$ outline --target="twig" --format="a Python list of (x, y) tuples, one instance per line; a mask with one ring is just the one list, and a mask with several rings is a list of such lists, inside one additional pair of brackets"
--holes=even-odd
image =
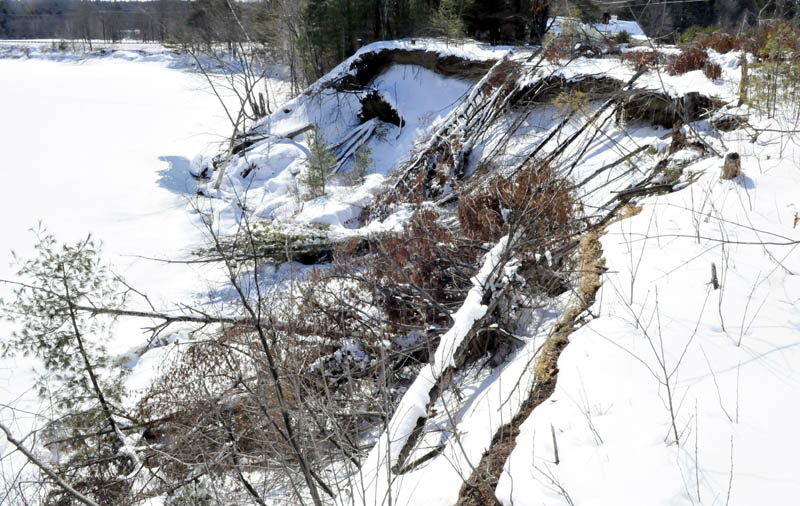
[(10, 431), (4, 424), (0, 423), (0, 428), (5, 434), (7, 441), (20, 451), (28, 460), (55, 481), (57, 485), (63, 489), (68, 494), (80, 502), (88, 506), (99, 506), (99, 504), (93, 501), (73, 488), (67, 483), (51, 468), (42, 462), (27, 449), (21, 442), (14, 438)]

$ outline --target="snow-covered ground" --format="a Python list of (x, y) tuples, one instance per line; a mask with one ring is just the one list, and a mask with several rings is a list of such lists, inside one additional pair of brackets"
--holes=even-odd
[[(800, 151), (785, 133), (763, 132), (755, 143), (747, 133), (739, 129), (724, 136), (727, 149), (741, 154), (745, 177), (737, 182), (719, 180), (721, 160), (716, 157), (693, 165), (690, 170), (704, 173), (694, 185), (678, 193), (643, 201), (641, 213), (611, 226), (602, 240), (608, 270), (594, 309), (595, 319), (575, 333), (560, 359), (557, 391), (525, 422), (497, 489), (503, 504), (568, 504), (661, 505), (710, 505), (795, 504), (800, 494), (800, 438), (796, 433), (800, 384), (800, 277), (800, 228), (797, 223)], [(550, 425), (555, 429), (560, 461), (556, 466)], [(752, 120), (758, 128), (792, 127)], [(716, 270), (720, 289), (712, 288), (712, 264)]]
[[(751, 126), (763, 130), (755, 139), (752, 127), (722, 134), (713, 132), (706, 120), (693, 124), (713, 150), (704, 158), (687, 148), (672, 159), (684, 162), (682, 192), (642, 200), (642, 212), (609, 226), (602, 240), (607, 269), (590, 322), (573, 335), (560, 361), (556, 394), (536, 409), (524, 424), (495, 492), (504, 505), (622, 504), (793, 504), (800, 493), (799, 439), (796, 435), (800, 330), (797, 308), (800, 297), (800, 267), (797, 189), (800, 185), (798, 137), (779, 132), (797, 130), (791, 123), (761, 119), (756, 111), (741, 108), (728, 111), (750, 116)], [(408, 461), (414, 461), (441, 444), (441, 452), (406, 473), (390, 471), (401, 447), (424, 412), (431, 380), (426, 367), (403, 399), (393, 420), (360, 471), (356, 486), (338, 499), (344, 504), (454, 504), (462, 484), (476, 466), (496, 429), (514, 414), (532, 380), (531, 363), (552, 319), (535, 333), (522, 333), (527, 345), (506, 364), (491, 373), (466, 374), (459, 386), (461, 394), (436, 404), (443, 424), (430, 424)], [(596, 185), (614, 184), (592, 197), (603, 200), (645, 175), (666, 155), (665, 129), (640, 126), (621, 128), (610, 122), (601, 139), (589, 140), (588, 154), (572, 176), (579, 180), (638, 146), (651, 145), (654, 150), (631, 167), (620, 166)], [(680, 76), (645, 74), (635, 87), (676, 96), (694, 90), (735, 105), (739, 67), (738, 54), (712, 55), (712, 60), (721, 64), (724, 76), (713, 82), (697, 71)], [(569, 79), (604, 74), (625, 81), (634, 70), (615, 60), (578, 59), (565, 69), (543, 67), (543, 74), (555, 71)], [(733, 181), (720, 181), (721, 157), (730, 152), (740, 153), (746, 177)], [(530, 121), (553, 122), (546, 107)], [(544, 134), (540, 131), (519, 142), (535, 146)], [(713, 263), (721, 288), (711, 287)], [(564, 161), (579, 153), (566, 152)]]
[[(588, 323), (573, 334), (560, 360), (556, 392), (525, 420), (496, 489), (496, 496), (507, 505), (708, 505), (793, 504), (800, 495), (800, 440), (797, 436), (800, 348), (800, 283), (798, 198), (800, 149), (776, 129), (797, 127), (751, 116), (751, 124), (764, 130), (754, 140), (752, 127), (718, 136), (704, 120), (692, 125), (716, 153), (739, 152), (746, 177), (736, 181), (719, 181), (720, 157), (680, 151), (672, 159), (684, 163), (680, 192), (642, 200), (640, 212), (610, 224), (601, 239), (607, 271)], [(33, 238), (25, 231), (40, 219), (63, 239), (76, 239), (90, 231), (106, 242), (106, 255), (134, 285), (145, 287), (158, 305), (199, 294), (208, 274), (185, 266), (156, 264), (129, 255), (173, 257), (201, 239), (197, 220), (185, 203), (197, 184), (188, 179), (189, 160), (227, 129), (218, 105), (197, 76), (169, 68), (168, 62), (129, 61), (124, 52), (115, 57), (63, 63), (39, 59), (0, 60), (2, 172), (5, 191), (0, 202), (5, 249), (27, 250)], [(333, 181), (328, 196), (301, 203), (290, 194), (291, 184), (305, 167), (306, 137), (285, 135), (315, 122), (334, 144), (359, 125), (357, 97), (338, 94), (321, 83), (262, 122), (255, 131), (264, 138), (230, 164), (221, 191), (206, 182), (203, 190), (220, 198), (222, 214), (235, 219), (240, 192), (247, 189), (247, 207), (263, 218), (300, 225), (318, 223), (340, 232), (422, 139), (450, 116), (473, 83), (405, 65), (389, 66), (371, 86), (405, 118), (405, 129), (388, 126), (368, 141), (374, 164), (365, 182)], [(525, 344), (496, 369), (471, 370), (454, 377), (459, 389), (444, 392), (409, 460), (421, 462), (404, 473), (391, 471), (402, 443), (426, 408), (431, 382), (450, 362), (449, 348), (483, 312), (478, 289), (495, 263), (493, 253), (487, 257), (474, 289), (429, 366), (425, 367), (349, 488), (334, 500), (341, 504), (452, 504), (498, 428), (518, 411), (533, 381), (533, 362), (564, 305), (542, 309), (536, 322), (523, 322), (515, 332)], [(605, 126), (601, 136), (590, 129), (559, 159), (565, 168), (581, 149), (586, 156), (569, 175), (579, 181), (641, 147), (643, 153), (593, 179), (580, 196), (589, 212), (621, 189), (648, 176), (666, 154), (668, 130), (650, 125), (617, 125), (610, 110), (596, 122)], [(711, 55), (723, 68), (722, 78), (712, 82), (698, 70), (680, 77), (646, 73), (635, 86), (675, 96), (693, 90), (730, 102), (737, 98), (738, 55)], [(0, 402), (34, 412), (39, 405), (25, 388), (30, 382), (30, 363), (5, 361), (0, 368)], [(534, 110), (510, 146), (524, 154), (542, 142), (564, 113), (549, 103)], [(618, 60), (580, 59), (564, 70), (545, 64), (535, 78), (554, 71), (568, 79), (606, 74), (625, 82), (634, 68)], [(469, 45), (456, 48), (431, 43), (428, 50), (478, 59), (498, 59), (508, 50)], [(132, 325), (118, 329), (112, 349), (122, 353), (143, 342)], [(486, 133), (475, 152), (488, 152), (511, 120)], [(552, 141), (551, 149), (587, 121), (577, 117)], [(373, 49), (413, 49), (408, 42), (376, 44)], [(19, 410), (17, 428), (23, 433), (31, 417)], [(142, 371), (130, 384), (142, 386), (149, 374)], [(330, 73), (328, 79), (348, 71), (348, 61)], [(721, 288), (715, 290), (710, 282), (713, 264)], [(14, 270), (1, 264), (0, 277), (10, 277)], [(425, 453), (439, 444), (442, 451), (424, 460)], [(13, 412), (1, 406), (0, 419), (9, 420)], [(199, 157), (195, 171), (209, 160)]]
[[(186, 265), (155, 263), (136, 256), (178, 258), (202, 240), (201, 226), (188, 204), (197, 185), (188, 175), (189, 160), (198, 152), (221, 140), (231, 129), (221, 107), (200, 74), (174, 69), (174, 55), (160, 57), (154, 52), (146, 58), (103, 57), (57, 61), (47, 58), (0, 59), (0, 174), (4, 186), (0, 200), (0, 278), (13, 279), (12, 248), (25, 258), (36, 238), (29, 230), (41, 223), (63, 241), (76, 241), (90, 233), (104, 243), (104, 257), (133, 285), (147, 292), (156, 305), (168, 309), (177, 301), (190, 300), (205, 289), (204, 272)], [(0, 418), (20, 436), (27, 432), (40, 405), (34, 393), (29, 390), (33, 378), (32, 359), (0, 360)], [(109, 347), (118, 354), (141, 346), (146, 342), (138, 321), (116, 327)], [(7, 477), (16, 461), (2, 458), (0, 473)], [(148, 380), (133, 371), (131, 386), (141, 386)], [(1, 322), (0, 340), (11, 332), (11, 325)], [(0, 296), (9, 297), (11, 288), (0, 284)], [(7, 455), (6, 441), (0, 442), (0, 455)]]

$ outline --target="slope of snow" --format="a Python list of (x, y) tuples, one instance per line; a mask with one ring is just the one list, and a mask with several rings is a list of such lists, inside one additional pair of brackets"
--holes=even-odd
[[(235, 155), (228, 168), (226, 182), (219, 195), (234, 203), (238, 195), (246, 195), (246, 203), (256, 216), (283, 221), (309, 222), (342, 227), (358, 215), (399, 161), (409, 156), (416, 140), (429, 132), (432, 126), (446, 114), (471, 87), (471, 81), (443, 77), (427, 69), (409, 65), (394, 65), (376, 79), (371, 87), (392, 103), (398, 105), (398, 112), (406, 123), (402, 128), (383, 123), (367, 145), (371, 149), (373, 162), (366, 184), (355, 186), (346, 179), (332, 181), (326, 196), (310, 202), (299, 201), (292, 193), (298, 185), (297, 178), (305, 168), (307, 155), (306, 136), (291, 140), (281, 136), (310, 124), (318, 125), (328, 144), (334, 145), (360, 124), (357, 116), (361, 109), (358, 95), (352, 93), (342, 94), (332, 89), (324, 89), (311, 96), (303, 95), (286, 105), (256, 128), (256, 132), (274, 135), (240, 157)], [(241, 176), (254, 166), (254, 170), (246, 177)], [(344, 175), (350, 166), (346, 166), (341, 171)], [(217, 195), (210, 187), (205, 191)]]
[[(340, 92), (330, 85), (353, 72), (351, 66), (365, 54), (385, 51), (426, 51), (442, 57), (453, 56), (473, 61), (490, 61), (499, 59), (509, 51), (508, 47), (487, 45), (470, 42), (451, 44), (433, 39), (378, 42), (368, 45), (330, 71), (303, 93), (255, 126), (248, 135), (261, 138), (252, 148), (232, 157), (227, 167), (223, 184), (219, 190), (213, 189), (215, 176), (201, 191), (222, 201), (215, 207), (227, 226), (236, 226), (241, 205), (246, 206), (256, 216), (282, 223), (315, 223), (331, 226), (337, 232), (349, 228), (392, 171), (411, 155), (417, 141), (424, 138), (454, 108), (473, 85), (473, 81), (445, 76), (417, 65), (393, 64), (381, 72), (364, 90)], [(304, 133), (292, 138), (286, 136), (316, 124), (329, 146), (334, 147), (346, 142), (362, 122), (357, 116), (361, 111), (360, 97), (374, 91), (396, 109), (404, 124), (402, 128), (388, 123), (364, 124), (360, 128), (377, 128), (364, 145), (371, 150), (373, 162), (365, 182), (356, 184), (347, 177), (352, 159), (347, 157), (326, 190), (326, 195), (310, 201), (303, 198), (304, 189), (300, 182), (308, 154), (308, 135)], [(199, 173), (210, 164), (211, 153), (207, 152), (193, 160), (193, 172)]]
[[(560, 360), (557, 388), (551, 399), (536, 408), (523, 426), (496, 490), (504, 505), (791, 504), (800, 494), (796, 401), (800, 380), (799, 256), (800, 230), (797, 226), (800, 147), (767, 130), (753, 141), (751, 131), (735, 131), (715, 139), (706, 120), (692, 125), (718, 153), (740, 152), (746, 176), (738, 181), (719, 181), (720, 157), (677, 154), (687, 165), (677, 193), (644, 200), (641, 213), (609, 225), (602, 239), (607, 270), (590, 322), (573, 334)], [(74, 239), (91, 230), (105, 240), (112, 260), (134, 284), (148, 286), (160, 305), (197, 292), (197, 280), (214, 274), (179, 266), (153, 264), (123, 255), (171, 256), (199, 238), (197, 215), (188, 214), (184, 198), (196, 188), (187, 177), (190, 156), (209, 140), (186, 134), (209, 128), (202, 120), (219, 107), (198, 81), (155, 62), (129, 62), (119, 59), (89, 60), (80, 65), (37, 60), (0, 61), (0, 93), (10, 99), (14, 122), (2, 122), (7, 188), (32, 188), (31, 192), (6, 191), (0, 211), (14, 248), (30, 245), (28, 209), (35, 209), (61, 238)], [(462, 370), (427, 414), (427, 395), (471, 324), (485, 313), (478, 288), (489, 279), (502, 243), (487, 256), (473, 288), (428, 365), (412, 384), (362, 468), (335, 501), (340, 504), (452, 504), (499, 427), (512, 418), (530, 391), (536, 354), (571, 294), (537, 310), (513, 332), (524, 344), (499, 367)], [(231, 162), (221, 191), (204, 184), (221, 218), (234, 225), (240, 214), (239, 199), (256, 215), (279, 222), (327, 224), (332, 233), (343, 233), (385, 180), (470, 89), (473, 83), (405, 65), (390, 66), (371, 85), (404, 117), (405, 127), (386, 126), (368, 142), (374, 157), (373, 171), (362, 184), (334, 181), (325, 197), (302, 203), (291, 190), (306, 163), (307, 141), (302, 135), (290, 140), (284, 135), (315, 122), (333, 144), (359, 125), (357, 95), (336, 93), (322, 84), (348, 72), (351, 58), (308, 91), (259, 124), (253, 132), (265, 138)], [(617, 191), (648, 176), (668, 146), (663, 128), (615, 124), (610, 110), (596, 121), (603, 132), (590, 128), (560, 158), (562, 174), (580, 181), (644, 145), (652, 149), (602, 174), (580, 191), (587, 215), (593, 215)], [(647, 72), (634, 86), (675, 96), (693, 90), (728, 101), (735, 100), (738, 56), (710, 54), (723, 68), (723, 77), (714, 83), (698, 72), (677, 76)], [(565, 112), (547, 103), (537, 107), (498, 160), (511, 162), (543, 141)], [(619, 61), (578, 58), (565, 68), (546, 64), (537, 77), (557, 72), (567, 80), (606, 75), (625, 81), (634, 74), (632, 67)], [(498, 59), (508, 48), (404, 41), (377, 44), (361, 50), (427, 49), (474, 59)], [(35, 412), (38, 405), (24, 389), (29, 380), (8, 361), (1, 370), (3, 401)], [(401, 475), (390, 470), (420, 415), (428, 416), (425, 433), (407, 461), (419, 461), (437, 447), (439, 452)], [(473, 153), (489, 153), (521, 113), (515, 112), (483, 136)], [(160, 356), (155, 351), (140, 360), (129, 385), (143, 387)], [(553, 147), (578, 130), (599, 104), (594, 102), (551, 140)], [(399, 227), (412, 211), (401, 205), (384, 223), (371, 223), (362, 233)], [(119, 328), (113, 349), (123, 352), (142, 340), (132, 327)], [(770, 129), (792, 127), (763, 120), (755, 126)], [(50, 86), (46, 76), (61, 75), (61, 87)], [(716, 291), (710, 283), (713, 264), (721, 287)], [(30, 418), (16, 420), (19, 430), (30, 425)], [(582, 153), (586, 157), (574, 167), (568, 162)], [(224, 134), (224, 120), (213, 121)], [(198, 157), (195, 169), (209, 160)]]
[[(641, 213), (610, 225), (602, 240), (608, 272), (592, 313), (597, 317), (574, 334), (560, 360), (556, 393), (526, 420), (498, 484), (496, 495), (505, 505), (610, 504), (792, 504), (800, 489), (796, 460), (800, 439), (793, 436), (799, 415), (795, 400), (800, 382), (795, 364), (800, 363), (800, 322), (796, 306), (800, 300), (800, 230), (797, 226), (800, 149), (772, 129), (794, 130), (790, 124), (753, 120), (757, 128), (766, 128), (754, 142), (751, 131), (736, 130), (716, 140), (705, 120), (692, 125), (718, 153), (740, 152), (746, 176), (736, 181), (719, 181), (722, 158), (679, 152), (674, 159), (685, 161), (684, 180), (693, 174), (695, 184), (680, 183), (681, 192), (643, 200)], [(426, 432), (410, 462), (441, 446), (441, 452), (407, 473), (394, 475), (388, 470), (417, 415), (421, 415), (434, 376), (423, 371), (371, 455), (354, 489), (340, 499), (343, 504), (454, 504), (462, 484), (481, 457), (494, 431), (514, 413), (530, 383), (537, 342), (547, 335), (553, 320), (542, 317), (537, 332), (519, 332), (527, 344), (498, 371), (465, 373), (457, 379), (458, 398), (450, 392), (435, 406), (440, 422), (426, 424)], [(619, 189), (646, 176), (665, 152), (664, 129), (619, 127), (610, 123), (588, 147), (586, 160), (570, 171), (575, 180), (647, 143), (655, 153), (614, 169), (587, 188), (584, 195), (599, 203)], [(638, 88), (668, 91), (671, 96), (694, 90), (732, 102), (739, 72), (737, 55), (710, 53), (724, 67), (723, 77), (713, 83), (698, 72), (677, 76), (646, 74)], [(559, 112), (545, 107), (529, 118), (530, 128), (516, 142), (521, 153), (536, 145), (559, 119)], [(614, 61), (580, 60), (560, 72), (573, 76), (609, 74), (620, 79), (632, 75), (632, 70)], [(712, 263), (722, 288), (714, 290), (711, 284)], [(583, 145), (560, 157), (567, 163)], [(577, 125), (568, 125), (560, 138), (568, 137)], [(557, 442), (559, 464), (556, 460), (552, 431)], [(486, 133), (489, 145), (495, 133)]]
[[(719, 64), (723, 75), (714, 81), (707, 78), (701, 70), (692, 71), (682, 75), (669, 75), (664, 69), (647, 71), (634, 82), (633, 88), (639, 90), (650, 90), (662, 92), (672, 97), (678, 97), (692, 92), (733, 102), (738, 98), (738, 87), (733, 85), (740, 79), (740, 53), (732, 52), (721, 54), (709, 49), (709, 58), (711, 62)], [(616, 58), (593, 58), (579, 57), (568, 62), (550, 63), (544, 62), (537, 74), (540, 78), (553, 74), (568, 80), (582, 79), (588, 76), (610, 76), (626, 83), (637, 73), (631, 64)]]
[[(719, 181), (720, 159), (710, 159), (691, 166), (691, 171), (704, 171), (698, 182), (683, 191), (643, 202), (643, 212), (611, 226), (602, 241), (609, 270), (593, 311), (597, 318), (575, 333), (560, 359), (557, 390), (524, 424), (498, 487), (498, 497), (506, 504), (573, 504), (639, 505), (644, 504), (793, 504), (800, 492), (797, 458), (800, 447), (795, 428), (800, 415), (795, 401), (800, 383), (800, 323), (797, 306), (800, 301), (800, 231), (796, 226), (799, 148), (776, 133), (763, 132), (754, 144), (742, 130), (724, 135), (727, 149), (741, 154), (745, 178), (738, 181)], [(550, 426), (555, 427), (560, 463), (556, 466)], [(710, 282), (713, 263), (721, 286), (715, 291)], [(790, 125), (763, 122), (759, 127), (791, 129)]]

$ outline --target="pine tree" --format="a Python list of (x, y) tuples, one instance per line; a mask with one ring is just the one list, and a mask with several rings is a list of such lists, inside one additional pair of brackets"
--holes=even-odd
[(0, 37), (6, 37), (8, 30), (8, 21), (10, 16), (9, 11), (9, 5), (8, 0), (0, 0)]
[(352, 173), (354, 177), (358, 182), (363, 183), (366, 176), (371, 170), (373, 163), (372, 152), (370, 147), (364, 145), (357, 149), (354, 155)]
[(306, 170), (301, 177), (301, 182), (306, 186), (308, 198), (314, 198), (324, 196), (326, 192), (326, 185), (337, 165), (337, 161), (336, 157), (328, 145), (323, 134), (316, 124), (308, 134), (309, 153)]
[(52, 412), (56, 415), (43, 433), (45, 444), (56, 442), (60, 455), (56, 466), (64, 479), (104, 503), (117, 502), (114, 498), (96, 490), (113, 490), (124, 494), (123, 476), (131, 471), (132, 461), (119, 453), (121, 432), (114, 416), (120, 413), (122, 390), (120, 369), (112, 368), (104, 345), (108, 329), (101, 318), (94, 317), (85, 308), (116, 306), (120, 300), (115, 279), (99, 260), (98, 245), (89, 237), (74, 244), (59, 245), (53, 236), (44, 230), (37, 232), (36, 257), (21, 262), (17, 277), (28, 280), (16, 288), (14, 301), (0, 300), (0, 312), (20, 328), (0, 343), (2, 356), (12, 356), (19, 353), (37, 357), (45, 368), (37, 384), (41, 398), (50, 400)]
[(441, 0), (439, 7), (433, 17), (432, 22), (435, 30), (448, 39), (456, 39), (463, 38), (465, 34), (465, 24), (463, 18), (464, 11), (472, 2), (472, 0)]

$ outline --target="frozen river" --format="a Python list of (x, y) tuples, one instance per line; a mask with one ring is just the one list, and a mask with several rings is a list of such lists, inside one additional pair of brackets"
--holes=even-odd
[[(133, 285), (147, 292), (155, 304), (164, 307), (203, 291), (203, 272), (183, 265), (153, 263), (137, 257), (179, 257), (203, 239), (198, 221), (187, 206), (195, 187), (186, 170), (193, 156), (231, 131), (221, 107), (200, 74), (171, 67), (167, 60), (133, 61), (118, 56), (77, 61), (53, 61), (42, 59), (0, 59), (0, 239), (0, 279), (14, 278), (11, 250), (27, 255), (35, 239), (29, 230), (41, 223), (63, 241), (75, 241), (90, 233), (104, 244), (104, 257)], [(27, 431), (41, 405), (30, 389), (35, 363), (26, 359), (0, 359), (0, 419), (21, 435)], [(144, 344), (146, 337), (138, 329), (140, 322), (117, 326), (109, 349), (118, 353)], [(7, 476), (15, 460), (2, 458), (0, 473)], [(6, 339), (12, 329), (4, 321), (0, 325), (0, 339)], [(0, 285), (0, 296), (8, 297), (10, 288)], [(0, 444), (3, 457), (8, 452), (3, 439)]]

